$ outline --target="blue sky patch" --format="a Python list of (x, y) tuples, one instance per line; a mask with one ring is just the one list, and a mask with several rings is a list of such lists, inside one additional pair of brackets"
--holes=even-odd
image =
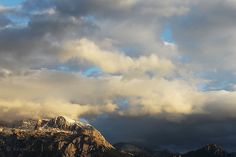
[(95, 22), (96, 20), (96, 18), (95, 17), (91, 15), (86, 15), (88, 16), (83, 16), (83, 19), (88, 22)]
[(59, 65), (59, 67), (58, 65), (56, 69), (60, 71), (66, 72), (70, 72), (71, 71), (70, 67), (69, 67), (65, 65)]
[(223, 71), (219, 70), (217, 71), (209, 71), (196, 74), (195, 73), (196, 77), (198, 77), (203, 78), (207, 80), (210, 80), (210, 82), (204, 84), (198, 85), (198, 90), (203, 91), (212, 91), (223, 90), (230, 91), (234, 90), (234, 84), (236, 84), (236, 76), (229, 71)]
[(16, 6), (22, 3), (24, 0), (0, 0), (0, 5), (8, 6), (11, 7)]
[(6, 17), (10, 20), (16, 25), (20, 26), (24, 26), (23, 27), (28, 25), (29, 21), (30, 21), (28, 17), (16, 16), (18, 15), (10, 14), (6, 14)]
[[(13, 23), (18, 26), (23, 26), (23, 27), (28, 25), (29, 19), (28, 17), (24, 17), (13, 13), (6, 13), (5, 15), (8, 19), (12, 21), (12, 23)], [(15, 7), (19, 5), (23, 2), (25, 1), (23, 0), (0, 0), (0, 5), (2, 5), (8, 7)]]
[(82, 72), (82, 75), (87, 77), (96, 76), (100, 75), (102, 72), (102, 70), (100, 68), (96, 67), (91, 67), (87, 69)]
[(58, 64), (58, 65), (50, 67), (46, 67), (49, 69), (55, 70), (63, 72), (69, 72), (67, 73), (73, 72), (71, 73), (75, 72), (78, 72), (82, 70), (78, 67), (74, 65), (66, 64)]
[(161, 40), (166, 41), (164, 42), (174, 43), (173, 35), (172, 30), (170, 26), (171, 25), (166, 25), (164, 28), (163, 32), (161, 34)]
[(129, 107), (129, 102), (127, 98), (123, 97), (118, 97), (120, 98), (116, 98), (114, 101), (114, 103), (118, 105), (119, 106), (119, 110), (122, 110), (120, 111), (125, 110)]

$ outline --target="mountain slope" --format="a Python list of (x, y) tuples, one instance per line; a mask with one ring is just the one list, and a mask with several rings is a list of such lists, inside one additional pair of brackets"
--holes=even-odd
[(4, 123), (0, 129), (0, 156), (3, 157), (68, 157), (122, 157), (127, 155), (118, 151), (108, 142), (105, 139), (101, 134), (101, 133), (91, 126), (83, 123), (71, 120), (65, 117), (60, 116), (52, 119), (34, 120), (19, 121), (12, 123)]
[(133, 144), (127, 143), (118, 143), (113, 146), (118, 150), (122, 152), (124, 152), (128, 153), (134, 157), (173, 157), (177, 156), (177, 155), (166, 150), (153, 151), (146, 148), (143, 148)]
[(231, 155), (224, 150), (223, 149), (223, 148), (217, 145), (213, 144), (211, 144), (204, 146), (204, 147), (194, 151), (191, 151), (181, 156), (184, 157), (230, 157)]
[(225, 151), (222, 147), (215, 144), (209, 144), (199, 149), (182, 154), (177, 153), (173, 153), (169, 151), (165, 150), (153, 151), (143, 148), (137, 146), (132, 144), (126, 143), (119, 143), (114, 145), (119, 151), (128, 153), (132, 155), (134, 156), (132, 157), (235, 157), (235, 153), (229, 153)]
[(151, 155), (150, 151), (144, 148), (142, 148), (136, 145), (128, 143), (118, 143), (114, 145), (115, 148), (121, 152), (124, 152), (129, 154), (135, 157), (151, 157)]

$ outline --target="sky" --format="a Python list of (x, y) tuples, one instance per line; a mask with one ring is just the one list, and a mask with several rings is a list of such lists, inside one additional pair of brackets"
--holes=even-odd
[(10, 121), (25, 118), (40, 118), (64, 115), (76, 119), (82, 119), (97, 127), (111, 143), (122, 142), (130, 142), (155, 149), (168, 148), (173, 150), (182, 151), (198, 147), (205, 144), (212, 143), (223, 145), (227, 150), (236, 151), (236, 66), (235, 62), (236, 54), (236, 27), (236, 1), (232, 0), (174, 0), (80, 0), (0, 0), (0, 120)]

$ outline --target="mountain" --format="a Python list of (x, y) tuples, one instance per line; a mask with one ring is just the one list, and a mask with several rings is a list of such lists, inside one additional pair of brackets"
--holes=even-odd
[(149, 157), (149, 156), (151, 157), (151, 153), (148, 149), (139, 147), (139, 146), (133, 144), (127, 143), (116, 143), (118, 144), (114, 144), (114, 147), (121, 152), (124, 152), (136, 157)]
[(155, 151), (132, 144), (128, 143), (118, 143), (113, 146), (104, 138), (100, 132), (91, 125), (70, 119), (62, 116), (60, 116), (50, 119), (46, 119), (32, 120), (34, 119), (21, 120), (13, 122), (0, 122), (0, 157), (236, 157), (235, 153), (228, 153), (220, 146), (213, 144), (207, 145), (199, 149), (182, 154), (173, 153), (166, 150)]
[(104, 138), (100, 132), (93, 127), (91, 125), (72, 120), (62, 116), (61, 116), (51, 119), (27, 120), (17, 121), (9, 123), (3, 122), (0, 123), (0, 157), (129, 157), (129, 154), (122, 153), (117, 150)]
[(229, 157), (232, 155), (228, 153), (222, 148), (222, 147), (215, 144), (209, 144), (205, 146), (204, 147), (194, 151), (191, 151), (181, 156), (184, 157)]
[(114, 145), (115, 148), (120, 151), (123, 152), (127, 153), (133, 156), (134, 157), (174, 157), (178, 155), (167, 150), (165, 150), (153, 151), (146, 148), (140, 147), (136, 145), (128, 143), (118, 143)]
[(131, 144), (127, 143), (119, 143), (114, 145), (119, 151), (128, 153), (134, 157), (236, 157), (236, 153), (229, 153), (225, 151), (222, 147), (215, 144), (209, 144), (199, 149), (185, 153), (182, 154), (170, 152), (171, 151), (165, 150), (153, 151), (149, 150), (146, 148), (142, 148), (136, 145)]

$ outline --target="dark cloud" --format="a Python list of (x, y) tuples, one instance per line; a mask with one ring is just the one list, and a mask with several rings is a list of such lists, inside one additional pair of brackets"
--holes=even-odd
[(4, 29), (6, 26), (11, 24), (12, 22), (3, 15), (0, 15), (0, 29)]
[(120, 142), (131, 142), (153, 149), (159, 149), (164, 148), (171, 149), (175, 151), (185, 151), (197, 148), (208, 143), (214, 143), (225, 146), (230, 152), (236, 149), (235, 144), (236, 146), (235, 140), (236, 136), (235, 135), (236, 128), (235, 127), (235, 118), (229, 119), (214, 119), (208, 115), (202, 114), (194, 115), (186, 116), (182, 121), (178, 122), (170, 121), (162, 118), (146, 116), (147, 117), (124, 117), (114, 116), (107, 118), (102, 118), (96, 119), (93, 123), (97, 128), (101, 130), (104, 135), (113, 143)]
[[(14, 26), (13, 22), (5, 16), (1, 16), (0, 23), (4, 28), (8, 25), (12, 26), (0, 30), (0, 54), (1, 66), (5, 68), (9, 68), (12, 70), (16, 70), (22, 67), (23, 69), (45, 67), (51, 66), (58, 62), (58, 54), (61, 49), (61, 45), (64, 41), (76, 39), (91, 33), (97, 29), (97, 26), (89, 22), (87, 22), (79, 18), (75, 18), (56, 14), (54, 15), (37, 14), (33, 14), (25, 15), (29, 19), (29, 23), (23, 27)], [(19, 11), (22, 15), (25, 10), (21, 12)]]
[(189, 12), (183, 16), (176, 17), (175, 19), (171, 20), (174, 36), (178, 45), (180, 52), (188, 58), (190, 63), (196, 68), (200, 68), (201, 71), (208, 70), (231, 70), (235, 71), (235, 67), (233, 64), (235, 56), (235, 48), (234, 44), (235, 40), (235, 21), (234, 17), (236, 13), (235, 9), (236, 7), (234, 1), (216, 1), (212, 0), (207, 2), (199, 1), (195, 4)]

